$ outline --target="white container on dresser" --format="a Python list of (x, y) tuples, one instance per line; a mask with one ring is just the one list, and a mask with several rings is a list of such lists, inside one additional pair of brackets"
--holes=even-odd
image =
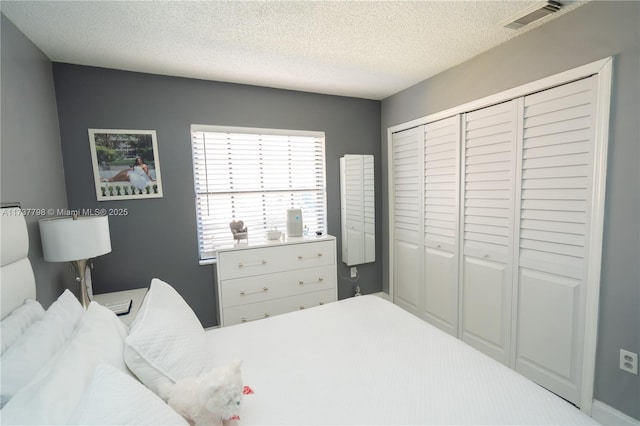
[(217, 280), (219, 300), (220, 326), (226, 326), (261, 319), (275, 315), (316, 306), (337, 300), (336, 237), (327, 235), (319, 237), (305, 237), (289, 238), (284, 241), (266, 241), (258, 243), (238, 244), (232, 247), (219, 249), (217, 261)]

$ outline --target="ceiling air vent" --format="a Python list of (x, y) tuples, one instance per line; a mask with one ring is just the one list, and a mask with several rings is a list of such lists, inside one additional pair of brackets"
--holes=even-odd
[(499, 25), (512, 29), (518, 29), (544, 17), (557, 12), (562, 9), (562, 3), (551, 0), (547, 0), (535, 4), (512, 16), (502, 21)]

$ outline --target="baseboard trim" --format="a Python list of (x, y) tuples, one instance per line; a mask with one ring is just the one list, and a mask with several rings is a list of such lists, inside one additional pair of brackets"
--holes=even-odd
[(640, 421), (629, 416), (602, 402), (594, 399), (592, 407), (591, 416), (593, 419), (606, 426), (636, 426), (640, 425)]

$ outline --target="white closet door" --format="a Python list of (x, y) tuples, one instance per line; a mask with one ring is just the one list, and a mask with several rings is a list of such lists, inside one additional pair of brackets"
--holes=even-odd
[(514, 100), (465, 114), (464, 125), (464, 188), (462, 260), (461, 337), (466, 342), (506, 365), (510, 364), (511, 335), (514, 205), (518, 101)]
[(519, 272), (516, 362), (517, 370), (571, 402), (579, 404), (583, 349), (585, 304), (588, 254), (587, 242), (590, 225), (591, 194), (593, 183), (595, 76), (525, 97), (524, 123), (519, 236)]
[(420, 301), (422, 297), (421, 279), (422, 273), (421, 257), (422, 237), (422, 198), (421, 194), (423, 167), (421, 159), (424, 133), (423, 126), (395, 133), (392, 140), (392, 190), (391, 200), (393, 204), (392, 233), (394, 302), (405, 309), (417, 316), (421, 316)]
[(424, 280), (424, 318), (432, 324), (457, 337), (458, 319), (458, 254), (459, 167), (460, 115), (424, 125)]

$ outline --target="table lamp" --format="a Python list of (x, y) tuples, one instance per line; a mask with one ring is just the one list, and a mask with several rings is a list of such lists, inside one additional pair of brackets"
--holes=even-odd
[(39, 220), (44, 259), (50, 262), (64, 262), (69, 261), (73, 265), (76, 276), (76, 280), (80, 286), (80, 294), (79, 298), (85, 309), (90, 303), (88, 286), (91, 281), (86, 279), (90, 273), (87, 269), (89, 259), (111, 252), (111, 247), (108, 218), (107, 216), (80, 216), (75, 215)]

